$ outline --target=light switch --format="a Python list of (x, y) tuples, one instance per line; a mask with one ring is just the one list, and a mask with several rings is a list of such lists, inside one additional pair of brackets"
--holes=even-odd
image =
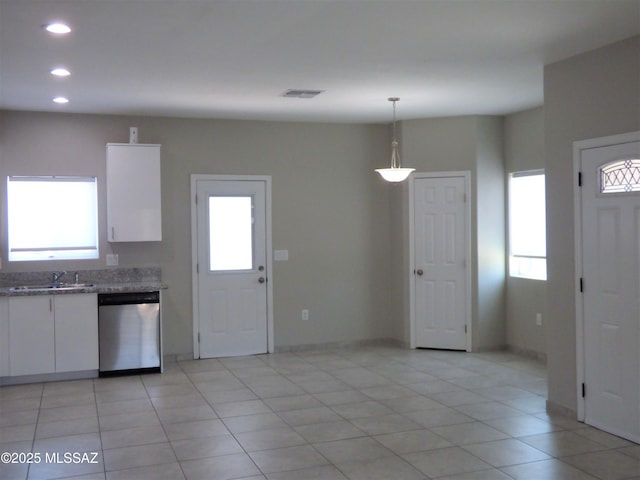
[(274, 260), (277, 261), (288, 261), (288, 250), (275, 250), (274, 253)]
[(117, 266), (119, 262), (118, 254), (107, 254), (106, 257), (106, 265), (109, 266)]

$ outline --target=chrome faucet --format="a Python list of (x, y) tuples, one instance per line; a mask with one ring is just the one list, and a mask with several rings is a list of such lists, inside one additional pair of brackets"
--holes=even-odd
[(52, 275), (52, 283), (55, 284), (59, 283), (60, 279), (66, 274), (66, 271), (61, 271), (63, 272), (54, 272)]

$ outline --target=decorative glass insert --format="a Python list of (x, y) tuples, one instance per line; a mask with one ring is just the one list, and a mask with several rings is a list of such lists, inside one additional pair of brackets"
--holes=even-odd
[(600, 189), (601, 193), (620, 193), (640, 191), (640, 159), (626, 159), (624, 160), (618, 160), (605, 165), (600, 168)]

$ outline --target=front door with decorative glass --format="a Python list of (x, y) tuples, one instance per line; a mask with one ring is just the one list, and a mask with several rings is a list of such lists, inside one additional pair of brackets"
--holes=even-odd
[(584, 340), (584, 384), (586, 388), (584, 400), (584, 418), (586, 423), (634, 441), (640, 441), (640, 375), (637, 368), (640, 363), (640, 311), (639, 307), (640, 275), (640, 140), (614, 145), (586, 149), (581, 152), (580, 164), (582, 179), (581, 196), (582, 228), (582, 268), (583, 286), (582, 301)]

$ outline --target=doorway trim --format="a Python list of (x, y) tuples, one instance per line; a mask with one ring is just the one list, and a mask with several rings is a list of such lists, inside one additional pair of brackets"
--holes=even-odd
[(414, 271), (415, 267), (415, 221), (414, 217), (415, 211), (414, 201), (415, 187), (415, 180), (427, 178), (464, 177), (465, 189), (465, 228), (467, 232), (465, 249), (467, 261), (466, 270), (467, 293), (466, 344), (466, 352), (472, 352), (473, 327), (472, 316), (472, 268), (473, 263), (471, 255), (471, 171), (419, 172), (413, 172), (409, 178), (408, 192), (409, 260), (407, 274), (409, 285), (409, 348), (416, 349), (416, 313), (415, 308), (416, 288)]
[(246, 175), (191, 174), (190, 187), (191, 221), (192, 279), (192, 305), (193, 359), (200, 359), (200, 352), (198, 336), (200, 323), (198, 313), (199, 308), (198, 287), (198, 243), (196, 194), (198, 181), (265, 181), (266, 236), (265, 240), (266, 256), (266, 267), (268, 275), (268, 279), (266, 287), (267, 291), (267, 353), (274, 353), (273, 296), (272, 239), (272, 225), (271, 176)]
[(574, 227), (574, 266), (575, 289), (574, 300), (576, 339), (576, 387), (577, 409), (577, 420), (584, 422), (586, 413), (585, 408), (585, 400), (583, 396), (583, 387), (586, 375), (585, 366), (585, 342), (583, 296), (580, 287), (580, 281), (583, 275), (582, 200), (580, 181), (580, 176), (582, 152), (594, 148), (598, 148), (639, 141), (640, 137), (640, 131), (583, 140), (573, 142)]

